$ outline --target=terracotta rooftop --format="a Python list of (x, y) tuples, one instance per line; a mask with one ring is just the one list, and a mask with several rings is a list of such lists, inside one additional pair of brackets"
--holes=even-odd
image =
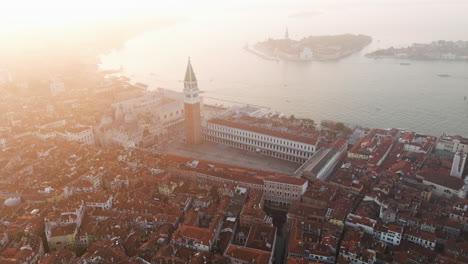
[(447, 187), (454, 190), (459, 190), (464, 186), (464, 182), (463, 179), (455, 177), (450, 176), (450, 171), (449, 169), (441, 168), (437, 169), (429, 168), (424, 168), (417, 173), (417, 175), (421, 176), (425, 179), (424, 180), (435, 184)]
[(234, 245), (231, 244), (228, 248), (225, 253), (225, 256), (230, 257), (237, 259), (239, 259), (252, 264), (262, 264), (269, 263), (270, 258), (272, 253), (256, 249), (250, 248)]
[(207, 121), (211, 123), (225, 126), (244, 130), (275, 137), (308, 144), (313, 145), (317, 144), (320, 132), (316, 130), (309, 130), (305, 131), (297, 127), (288, 127), (287, 132), (263, 126), (258, 125), (264, 123), (263, 119), (244, 116), (240, 120), (235, 118), (215, 118)]
[(270, 225), (266, 224), (253, 224), (251, 227), (248, 238), (245, 245), (246, 247), (253, 248), (265, 251), (271, 252), (275, 245), (274, 245), (276, 234), (276, 228)]

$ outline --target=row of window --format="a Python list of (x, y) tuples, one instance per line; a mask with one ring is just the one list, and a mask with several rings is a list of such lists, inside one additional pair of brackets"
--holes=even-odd
[[(216, 143), (224, 144), (229, 146), (246, 150), (250, 151), (254, 151), (258, 150), (254, 146), (252, 147), (244, 143), (240, 143), (233, 141), (216, 137), (214, 136), (210, 136), (205, 134), (203, 139)], [(260, 153), (266, 155), (281, 159), (287, 160), (299, 163), (303, 163), (306, 161), (308, 157), (303, 158), (301, 157), (293, 156), (289, 154), (285, 154), (281, 153), (271, 150), (266, 150), (262, 149), (261, 148)], [(313, 154), (309, 154), (310, 156)]]
[[(265, 190), (263, 185), (252, 184), (248, 183), (241, 182), (234, 180), (230, 180), (218, 177), (207, 175), (202, 174), (198, 174), (197, 180), (206, 182), (217, 183), (217, 184), (224, 183), (235, 183), (241, 185), (246, 185), (246, 187), (261, 190)], [(276, 193), (280, 195), (291, 196), (295, 198), (299, 197), (299, 194), (297, 190), (293, 193), (287, 192), (281, 192), (279, 191)], [(274, 193), (274, 190), (269, 192)], [(283, 189), (287, 189), (285, 188), (280, 188)]]
[(224, 132), (235, 135), (261, 140), (267, 142), (275, 143), (289, 147), (300, 149), (308, 151), (315, 151), (315, 146), (307, 144), (299, 143), (270, 136), (268, 136), (248, 131), (221, 126), (218, 125), (208, 124), (208, 128), (214, 130)]
[[(269, 189), (275, 189), (275, 186), (279, 191), (279, 189), (287, 191), (296, 191), (296, 192), (301, 189), (300, 188), (294, 187), (285, 187), (284, 188), (285, 184), (281, 184), (273, 185), (272, 184), (265, 186)], [(285, 185), (288, 186), (290, 185)]]
[(425, 245), (431, 245), (435, 244), (433, 242), (429, 242), (429, 241), (421, 239), (421, 238), (410, 236), (408, 236), (408, 240), (413, 242), (417, 242), (421, 244), (421, 243)]
[[(278, 191), (276, 192), (278, 195), (282, 195), (284, 194), (285, 196), (289, 196), (291, 195), (295, 197), (297, 197), (298, 194), (296, 193), (284, 192), (284, 193), (280, 191)], [(274, 194), (275, 192), (276, 191), (270, 190), (269, 194), (270, 192), (270, 194)]]
[(206, 134), (213, 136), (220, 137), (227, 139), (236, 141), (264, 148), (276, 150), (277, 151), (286, 152), (290, 154), (304, 157), (308, 157), (312, 155), (312, 153), (308, 151), (304, 151), (292, 148), (261, 141), (260, 141), (253, 139), (240, 136), (238, 136), (228, 133), (219, 132), (212, 130), (208, 130), (207, 129)]
[[(179, 111), (177, 110), (175, 113), (175, 115), (179, 115)], [(172, 117), (173, 115), (172, 111), (169, 115), (169, 117)], [(164, 117), (164, 119), (167, 119), (167, 114), (165, 114)], [(185, 113), (184, 112), (183, 108), (181, 111), (181, 114)]]

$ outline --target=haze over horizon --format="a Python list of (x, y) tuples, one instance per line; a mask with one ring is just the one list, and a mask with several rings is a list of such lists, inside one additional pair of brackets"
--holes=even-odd
[[(241, 20), (243, 14), (254, 21), (256, 13), (262, 14), (269, 13), (277, 15), (281, 12), (278, 18), (285, 17), (301, 13), (315, 16), (326, 15), (332, 15), (336, 26), (347, 24), (356, 28), (352, 31), (360, 31), (359, 26), (364, 26), (359, 20), (354, 21), (345, 16), (340, 17), (341, 12), (346, 12), (356, 17), (365, 14), (368, 21), (375, 21), (383, 30), (394, 22), (400, 23), (409, 21), (408, 27), (427, 29), (427, 21), (433, 20), (443, 22), (438, 25), (445, 28), (456, 26), (463, 27), (468, 25), (468, 20), (463, 12), (468, 6), (468, 2), (461, 0), (450, 0), (441, 2), (436, 0), (415, 0), (411, 1), (393, 0), (375, 0), (371, 1), (353, 0), (325, 0), (309, 1), (302, 0), (286, 1), (269, 1), (265, 0), (247, 1), (212, 1), (208, 0), (194, 1), (183, 0), (167, 1), (150, 1), (146, 0), (130, 2), (124, 0), (116, 1), (95, 1), (87, 0), (69, 3), (65, 1), (49, 0), (39, 1), (21, 0), (4, 4), (0, 12), (0, 32), (17, 34), (33, 30), (57, 29), (62, 30), (79, 25), (88, 26), (92, 23), (100, 23), (104, 21), (121, 23), (130, 18), (165, 18), (172, 17), (194, 19), (209, 19), (213, 17), (221, 17), (238, 16)], [(4, 41), (10, 39), (7, 35), (3, 35)], [(414, 8), (421, 8), (420, 12)]]
[[(463, 64), (452, 65), (448, 68), (438, 62), (411, 69), (404, 74), (416, 74), (419, 84), (410, 79), (389, 75), (394, 70), (385, 66), (378, 75), (371, 69), (363, 70), (370, 60), (353, 56), (328, 69), (331, 64), (290, 65), (301, 70), (280, 73), (280, 68), (245, 55), (241, 48), (246, 42), (251, 44), (272, 37), (282, 37), (285, 27), (289, 28), (291, 38), (300, 39), (309, 35), (331, 35), (349, 33), (370, 35), (374, 40), (360, 55), (380, 48), (408, 46), (415, 42), (426, 43), (439, 40), (468, 40), (468, 18), (464, 13), (468, 5), (466, 1), (384, 1), (359, 1), (353, 0), (337, 1), (225, 1), (140, 1), (136, 4), (128, 1), (82, 1), (69, 4), (59, 0), (11, 2), (0, 10), (0, 38), (3, 47), (0, 51), (0, 68), (7, 68), (19, 74), (30, 73), (35, 80), (42, 75), (56, 74), (64, 64), (78, 61), (94, 64), (101, 62), (101, 69), (116, 69), (123, 66), (124, 74), (136, 82), (143, 82), (154, 88), (160, 86), (176, 90), (180, 88), (180, 70), (187, 56), (193, 56), (202, 80), (213, 80), (201, 83), (208, 96), (265, 105), (288, 114), (295, 112), (316, 119), (333, 119), (371, 126), (390, 126), (404, 127), (439, 134), (443, 128), (432, 130), (446, 120), (443, 113), (434, 120), (434, 125), (421, 125), (412, 118), (401, 117), (411, 105), (403, 104), (399, 114), (383, 115), (395, 111), (393, 106), (376, 106), (375, 98), (370, 95), (380, 90), (372, 87), (377, 78), (388, 78), (393, 81), (401, 80), (400, 87), (421, 87), (426, 74), (434, 75), (453, 71), (457, 89), (452, 89), (441, 97), (448, 101), (463, 95), (464, 76), (462, 72)], [(301, 98), (292, 101), (295, 105), (290, 105), (262, 96), (264, 90), (282, 86), (286, 82), (290, 83), (289, 90), (296, 89), (306, 93), (312, 83), (325, 105), (318, 109), (307, 106), (310, 102)], [(342, 95), (352, 91), (360, 96), (353, 109), (361, 109), (362, 105), (373, 105), (365, 110), (367, 118), (359, 119), (353, 118), (354, 114), (340, 106), (345, 102), (343, 96), (324, 92), (328, 89)], [(430, 92), (441, 93), (445, 89), (433, 87), (424, 92), (418, 92), (418, 88), (410, 88), (424, 109), (417, 110), (425, 113), (430, 105), (437, 103), (418, 95)], [(458, 119), (466, 115), (458, 109), (446, 110)], [(456, 124), (448, 128), (449, 132), (461, 133), (466, 128), (456, 128)], [(277, 80), (267, 80), (266, 72), (282, 77)], [(288, 89), (282, 89), (277, 92), (287, 98)], [(388, 91), (389, 82), (383, 82), (381, 90)], [(345, 68), (356, 63), (362, 64), (362, 68)], [(358, 69), (349, 80), (341, 78)], [(404, 100), (399, 92), (392, 101)], [(243, 96), (233, 91), (248, 89)], [(330, 112), (325, 104), (337, 109)], [(369, 87), (365, 92), (359, 88), (346, 87)], [(439, 85), (437, 79), (428, 86)], [(385, 118), (396, 119), (387, 124)], [(355, 79), (362, 74), (368, 77), (361, 79)], [(140, 63), (146, 56), (152, 59)], [(247, 69), (258, 74), (244, 73)], [(310, 77), (320, 72), (320, 77)], [(306, 66), (317, 69), (305, 70)], [(385, 110), (375, 113), (376, 108)]]

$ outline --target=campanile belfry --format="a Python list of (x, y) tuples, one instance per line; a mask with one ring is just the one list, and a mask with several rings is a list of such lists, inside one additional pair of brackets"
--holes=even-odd
[(185, 132), (186, 142), (189, 144), (198, 144), (202, 143), (202, 127), (201, 123), (200, 102), (199, 91), (197, 81), (189, 58), (184, 81), (184, 96), (185, 94), (184, 103), (185, 125)]

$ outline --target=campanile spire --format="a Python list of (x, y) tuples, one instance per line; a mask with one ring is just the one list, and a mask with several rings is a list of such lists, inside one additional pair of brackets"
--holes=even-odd
[(198, 144), (202, 143), (202, 128), (201, 124), (200, 101), (199, 92), (197, 80), (189, 57), (184, 80), (184, 106), (185, 126), (185, 130), (186, 142), (189, 144)]
[(196, 77), (193, 70), (190, 59), (190, 57), (189, 56), (188, 61), (184, 82), (185, 83), (195, 83), (197, 82)]

